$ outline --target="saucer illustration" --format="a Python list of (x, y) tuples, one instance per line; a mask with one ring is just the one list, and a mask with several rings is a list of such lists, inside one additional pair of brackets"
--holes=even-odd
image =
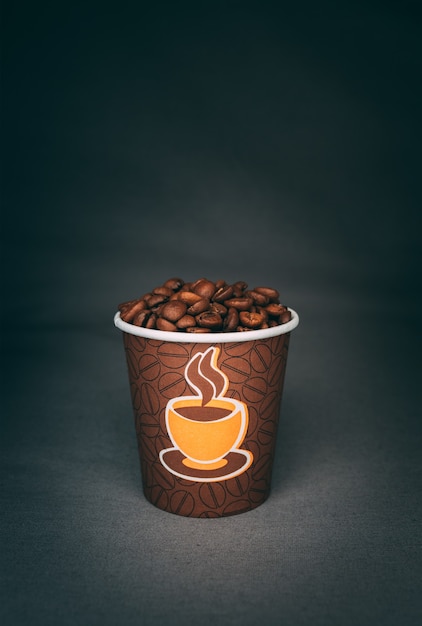
[(253, 460), (253, 456), (250, 451), (242, 449), (230, 452), (225, 458), (227, 462), (224, 466), (216, 469), (208, 469), (206, 463), (202, 464), (204, 469), (200, 470), (188, 467), (183, 461), (187, 458), (176, 448), (169, 448), (161, 451), (159, 456), (162, 464), (167, 470), (178, 477), (196, 482), (213, 482), (225, 480), (235, 477), (244, 472), (251, 464)]
[(225, 395), (229, 385), (229, 378), (217, 367), (217, 361), (220, 351), (219, 347), (210, 347), (204, 352), (197, 352), (186, 365), (184, 376), (190, 387), (198, 395), (190, 396), (178, 396), (169, 400), (166, 406), (165, 417), (167, 432), (173, 446), (160, 452), (159, 457), (162, 464), (168, 471), (179, 477), (198, 482), (211, 482), (231, 478), (244, 472), (254, 462), (251, 451), (239, 449), (245, 438), (249, 423), (248, 407), (245, 403)]

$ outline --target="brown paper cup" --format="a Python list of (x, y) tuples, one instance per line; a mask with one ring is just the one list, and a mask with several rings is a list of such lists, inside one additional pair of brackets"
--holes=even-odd
[(115, 325), (122, 331), (135, 421), (144, 493), (148, 501), (160, 509), (183, 516), (210, 518), (228, 516), (252, 510), (263, 503), (269, 496), (277, 429), (291, 332), (300, 322), (297, 313), (291, 309), (292, 320), (282, 326), (246, 332), (197, 334), (167, 332), (142, 328), (123, 322), (117, 312), (114, 319)]

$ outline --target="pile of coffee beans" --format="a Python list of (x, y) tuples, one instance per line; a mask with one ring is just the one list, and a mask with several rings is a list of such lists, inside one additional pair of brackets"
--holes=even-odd
[(118, 307), (121, 319), (136, 326), (165, 331), (196, 333), (225, 332), (247, 331), (267, 328), (286, 323), (291, 320), (291, 314), (287, 307), (281, 304), (279, 292), (275, 289), (268, 287), (256, 287), (249, 290), (247, 283), (240, 281), (230, 284), (223, 280), (211, 281), (203, 277), (193, 282), (186, 282), (179, 278), (171, 278), (138, 299), (122, 303)]

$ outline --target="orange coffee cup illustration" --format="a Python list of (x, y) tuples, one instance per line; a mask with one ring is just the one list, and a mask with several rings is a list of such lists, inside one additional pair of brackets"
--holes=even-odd
[(229, 383), (227, 376), (218, 368), (217, 361), (220, 350), (216, 347), (210, 347), (206, 351), (195, 354), (185, 368), (185, 377), (191, 388), (197, 392), (197, 396), (180, 396), (172, 399), (167, 403), (165, 415), (167, 431), (174, 447), (160, 451), (160, 461), (172, 474), (192, 481), (209, 482), (224, 480), (241, 474), (252, 464), (253, 456), (251, 452), (240, 448), (247, 432), (249, 419), (247, 407), (245, 403), (225, 396)]

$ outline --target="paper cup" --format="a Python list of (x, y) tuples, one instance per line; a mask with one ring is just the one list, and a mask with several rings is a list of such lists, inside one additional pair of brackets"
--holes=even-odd
[(168, 332), (143, 328), (122, 321), (118, 312), (114, 318), (116, 328), (122, 329), (140, 459), (143, 490), (148, 501), (162, 510), (183, 516), (209, 518), (229, 516), (252, 510), (263, 503), (269, 496), (278, 422), (291, 332), (300, 323), (297, 313), (291, 309), (292, 318), (288, 323), (267, 329), (242, 332), (193, 334), (182, 332)]

